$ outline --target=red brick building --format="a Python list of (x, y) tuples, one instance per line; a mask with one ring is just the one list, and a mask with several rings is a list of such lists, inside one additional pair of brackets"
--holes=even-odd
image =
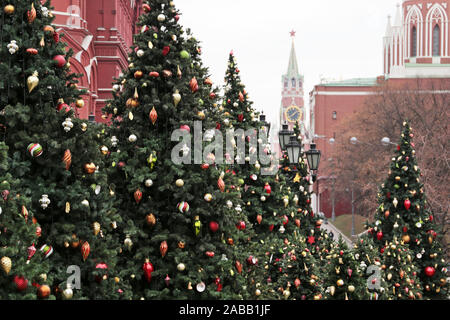
[[(325, 168), (324, 162), (330, 161), (329, 156), (331, 149), (340, 146), (331, 144), (329, 139), (339, 135), (338, 128), (339, 123), (349, 115), (359, 109), (374, 91), (379, 81), (386, 81), (400, 87), (410, 82), (415, 84), (419, 78), (424, 90), (433, 90), (436, 83), (445, 84), (450, 82), (450, 38), (449, 29), (450, 1), (403, 0), (402, 6), (398, 5), (393, 25), (389, 16), (385, 35), (383, 39), (383, 75), (379, 77), (356, 79), (324, 83), (315, 86), (310, 94), (311, 134), (317, 137), (315, 141), (322, 154), (321, 166)], [(332, 172), (326, 172), (322, 169), (318, 173), (318, 180), (314, 186), (315, 192), (319, 194), (319, 205), (314, 204), (314, 209), (324, 213), (326, 217), (331, 217), (332, 213)], [(335, 194), (335, 216), (351, 213), (350, 193)]]
[(72, 71), (83, 74), (78, 87), (88, 90), (88, 94), (84, 97), (85, 107), (77, 111), (79, 117), (84, 118), (95, 115), (95, 120), (102, 121), (101, 112), (106, 100), (112, 98), (112, 84), (113, 78), (119, 76), (122, 70), (128, 67), (127, 57), (129, 49), (132, 44), (137, 19), (141, 12), (141, 0), (58, 0), (51, 3), (54, 8), (52, 12), (55, 17), (54, 23), (58, 32), (66, 34), (63, 39), (74, 51), (74, 55), (70, 61)]

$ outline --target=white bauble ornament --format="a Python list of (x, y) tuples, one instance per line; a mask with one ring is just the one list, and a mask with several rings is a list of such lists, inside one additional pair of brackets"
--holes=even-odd
[(49, 199), (47, 194), (43, 194), (41, 197), (41, 199), (39, 201), (40, 204), (43, 209), (46, 209), (51, 202), (50, 199)]
[(116, 84), (115, 85), (114, 84), (112, 88), (113, 90), (114, 91), (119, 91), (120, 89), (120, 85)]
[(201, 292), (205, 291), (206, 287), (205, 283), (204, 282), (200, 282), (196, 287), (197, 291), (201, 293)]
[(141, 49), (137, 50), (136, 54), (138, 57), (142, 57), (143, 56), (145, 52)]
[(133, 134), (131, 134), (128, 139), (129, 141), (129, 142), (133, 143), (137, 141), (137, 136)]
[(116, 136), (112, 136), (114, 137), (111, 137), (111, 144), (113, 147), (117, 147), (117, 145), (119, 141)]
[(266, 200), (266, 197), (265, 196), (261, 196), (260, 200), (263, 202), (267, 201)]
[(85, 199), (86, 200), (84, 200), (80, 203), (84, 206), (89, 207), (89, 201)]
[(65, 300), (69, 300), (72, 299), (73, 295), (73, 291), (70, 282), (69, 284), (68, 282), (67, 287), (63, 292), (62, 295)]
[(228, 208), (232, 208), (233, 206), (233, 204), (229, 199), (226, 203), (226, 204)]
[(164, 14), (159, 14), (157, 18), (159, 22), (164, 22), (166, 18)]
[(145, 186), (147, 187), (151, 187), (153, 184), (153, 183), (152, 179), (147, 179), (145, 182)]
[(184, 185), (184, 181), (181, 179), (177, 179), (176, 182), (176, 186), (179, 187), (183, 187)]
[(66, 118), (64, 122), (62, 124), (63, 127), (65, 132), (69, 132), (73, 127), (74, 126), (72, 120), (71, 122), (71, 118)]
[(184, 271), (186, 267), (185, 266), (183, 263), (179, 263), (177, 266), (177, 270), (180, 271)]

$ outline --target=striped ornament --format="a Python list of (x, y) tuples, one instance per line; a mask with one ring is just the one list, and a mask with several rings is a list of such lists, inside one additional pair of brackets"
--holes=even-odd
[(65, 166), (66, 170), (69, 170), (70, 167), (72, 162), (72, 158), (71, 153), (69, 149), (67, 149), (64, 154), (63, 159), (64, 164), (65, 162)]
[(40, 144), (36, 143), (30, 143), (27, 149), (31, 156), (34, 157), (38, 157), (42, 155), (43, 151), (42, 146)]
[(188, 203), (183, 201), (184, 202), (180, 202), (177, 206), (178, 209), (180, 213), (187, 213), (189, 210), (189, 205)]
[(40, 251), (44, 253), (45, 258), (48, 258), (53, 252), (53, 250), (52, 246), (50, 246), (46, 244), (44, 244), (40, 249)]

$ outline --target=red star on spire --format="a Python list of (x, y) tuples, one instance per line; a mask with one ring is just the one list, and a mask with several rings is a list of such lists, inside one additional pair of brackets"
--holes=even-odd
[(291, 37), (295, 37), (296, 33), (296, 31), (292, 30), (290, 33)]

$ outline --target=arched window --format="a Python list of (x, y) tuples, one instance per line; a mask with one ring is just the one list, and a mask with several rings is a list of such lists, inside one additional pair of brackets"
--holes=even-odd
[(416, 57), (417, 53), (417, 30), (415, 26), (412, 28), (411, 37), (411, 57)]
[(439, 25), (436, 24), (436, 25), (433, 30), (433, 51), (432, 55), (435, 56), (440, 56), (440, 30)]
[(284, 85), (285, 88), (289, 87), (288, 86), (288, 80), (285, 80)]
[(292, 87), (295, 88), (296, 86), (296, 79), (294, 78), (292, 78)]
[(303, 81), (299, 80), (299, 88), (303, 87), (302, 86), (302, 82)]

